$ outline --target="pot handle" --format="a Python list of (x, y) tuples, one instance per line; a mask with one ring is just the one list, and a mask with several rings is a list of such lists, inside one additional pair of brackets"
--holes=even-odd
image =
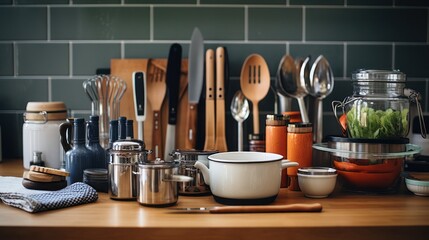
[(421, 97), (420, 93), (412, 89), (410, 89), (406, 88), (405, 90), (404, 88), (405, 95), (408, 96), (411, 102), (415, 103), (417, 108), (419, 120), (421, 135), (425, 140), (426, 138), (426, 128), (424, 120), (423, 113), (419, 99), (421, 98)]
[(170, 177), (166, 179), (164, 177), (163, 181), (168, 182), (188, 182), (193, 181), (193, 178), (188, 176), (180, 175), (171, 175)]
[(290, 160), (284, 159), (286, 160), (282, 160), (281, 163), (281, 168), (284, 169), (288, 167), (295, 167), (299, 166), (299, 163), (297, 162), (291, 162)]

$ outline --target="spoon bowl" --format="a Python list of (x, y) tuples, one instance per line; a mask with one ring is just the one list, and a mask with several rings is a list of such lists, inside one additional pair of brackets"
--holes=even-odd
[(238, 90), (233, 97), (230, 108), (232, 116), (238, 123), (238, 151), (242, 151), (243, 149), (242, 125), (243, 121), (247, 119), (250, 113), (249, 105), (248, 101), (241, 91), (239, 90)]
[(240, 86), (242, 91), (246, 98), (252, 102), (253, 112), (253, 130), (254, 134), (259, 134), (259, 113), (258, 104), (267, 94), (270, 88), (270, 75), (269, 71), (268, 66), (265, 60), (261, 55), (257, 54), (252, 54), (246, 58), (241, 70), (240, 82)]
[(314, 141), (317, 143), (321, 143), (323, 136), (323, 107), (322, 100), (332, 92), (334, 85), (334, 79), (332, 70), (329, 63), (326, 58), (322, 55), (320, 55), (313, 64), (311, 68), (310, 75), (310, 80), (308, 85), (307, 83), (307, 89), (310, 95), (315, 97), (316, 112), (314, 122), (315, 129), (314, 130)]

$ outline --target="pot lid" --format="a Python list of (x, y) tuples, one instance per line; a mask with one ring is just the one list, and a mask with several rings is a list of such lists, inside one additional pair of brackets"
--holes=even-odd
[(168, 161), (157, 159), (153, 161), (149, 161), (141, 163), (138, 165), (140, 168), (159, 169), (166, 169), (178, 167), (179, 163), (174, 161)]
[(282, 155), (277, 154), (273, 153), (259, 152), (249, 152), (243, 151), (241, 152), (224, 152), (211, 155), (208, 157), (209, 161), (229, 163), (247, 164), (252, 163), (262, 163), (267, 162), (280, 161), (284, 159)]
[(132, 139), (126, 139), (124, 140), (118, 140), (113, 143), (112, 148), (113, 151), (125, 151), (130, 152), (139, 151), (144, 151), (145, 149), (145, 144), (142, 140)]

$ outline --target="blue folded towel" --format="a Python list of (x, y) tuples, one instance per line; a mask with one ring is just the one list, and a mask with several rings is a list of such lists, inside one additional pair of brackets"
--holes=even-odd
[(37, 212), (62, 208), (83, 204), (88, 203), (94, 202), (98, 199), (98, 195), (96, 190), (90, 186), (86, 184), (81, 182), (77, 182), (63, 189), (57, 191), (37, 193), (33, 193), (5, 192), (0, 191), (0, 198), (5, 204), (25, 210), (25, 211), (34, 213)]

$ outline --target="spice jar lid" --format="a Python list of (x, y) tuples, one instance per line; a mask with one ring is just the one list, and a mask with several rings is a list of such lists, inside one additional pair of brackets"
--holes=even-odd
[(289, 123), (287, 129), (289, 133), (303, 133), (312, 132), (312, 123), (307, 123), (309, 122), (303, 123), (305, 122), (300, 122), (298, 123)]
[(23, 120), (28, 121), (44, 121), (61, 120), (65, 120), (67, 117), (67, 110), (65, 104), (62, 102), (28, 102), (26, 107), (26, 111), (24, 115), (25, 119)]
[(266, 125), (271, 126), (286, 126), (290, 119), (290, 116), (286, 115), (278, 114), (268, 114), (266, 117)]
[(406, 75), (398, 70), (371, 70), (362, 69), (358, 70), (352, 74), (352, 79), (355, 81), (372, 81), (391, 82), (405, 82), (406, 80)]

